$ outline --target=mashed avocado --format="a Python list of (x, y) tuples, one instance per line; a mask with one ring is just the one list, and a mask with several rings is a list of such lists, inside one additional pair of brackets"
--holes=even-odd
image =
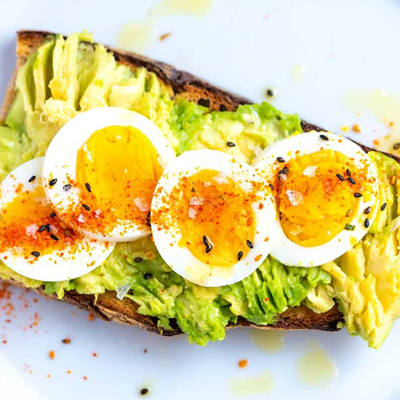
[[(65, 282), (39, 282), (20, 276), (0, 262), (0, 277), (4, 279), (13, 278), (28, 287), (44, 286), (47, 293), (55, 293), (61, 298), (65, 291), (75, 290), (79, 293), (98, 295), (107, 291), (115, 291), (119, 298), (128, 297), (139, 305), (138, 313), (156, 317), (160, 329), (171, 329), (171, 320), (176, 321), (192, 342), (204, 345), (210, 340), (223, 340), (227, 323), (235, 323), (239, 316), (259, 325), (273, 324), (278, 315), (288, 308), (305, 304), (316, 312), (324, 312), (333, 307), (335, 298), (339, 301), (350, 332), (360, 334), (368, 340), (371, 346), (379, 347), (393, 321), (400, 313), (399, 279), (397, 241), (397, 189), (392, 183), (392, 176), (397, 176), (397, 165), (393, 160), (374, 152), (371, 156), (376, 163), (382, 176), (380, 200), (387, 203), (387, 208), (381, 212), (366, 238), (353, 249), (338, 260), (319, 268), (303, 268), (287, 267), (269, 257), (258, 270), (242, 281), (232, 285), (216, 288), (199, 287), (185, 280), (170, 269), (161, 258), (151, 240), (146, 238), (130, 243), (119, 243), (105, 263), (87, 275)], [(236, 112), (210, 112), (208, 108), (183, 100), (173, 99), (171, 89), (145, 68), (133, 70), (116, 62), (113, 55), (101, 45), (92, 46), (92, 37), (86, 33), (72, 35), (67, 38), (51, 36), (19, 71), (17, 82), (17, 94), (4, 125), (0, 127), (0, 180), (21, 163), (44, 154), (50, 142), (58, 130), (75, 115), (92, 108), (106, 106), (122, 107), (139, 112), (155, 122), (179, 154), (190, 149), (208, 148), (227, 151), (248, 163), (270, 143), (302, 130), (298, 116), (281, 113), (268, 103), (240, 106)], [(227, 142), (235, 143), (234, 147), (227, 146)]]

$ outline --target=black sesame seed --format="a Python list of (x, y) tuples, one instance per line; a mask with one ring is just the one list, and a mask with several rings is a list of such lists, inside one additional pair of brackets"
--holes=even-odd
[(36, 251), (32, 251), (34, 252), (31, 252), (31, 255), (35, 257), (40, 257), (40, 252)]
[(251, 249), (255, 246), (253, 244), (250, 240), (246, 240), (248, 241), (246, 242), (248, 247)]
[(51, 180), (50, 179), (49, 186), (53, 186), (57, 183), (58, 179), (56, 178), (55, 178)]
[(277, 159), (276, 160), (281, 163), (284, 163), (285, 161), (286, 160), (282, 157), (277, 157)]
[(89, 183), (85, 183), (86, 190), (90, 193), (91, 191), (91, 187)]
[(364, 214), (369, 214), (371, 211), (371, 207), (370, 206), (368, 207), (364, 210)]
[(364, 227), (367, 228), (369, 227), (370, 223), (370, 222), (368, 218), (366, 218), (364, 222)]
[(346, 169), (346, 174), (349, 178), (351, 175), (351, 171), (348, 169)]
[(341, 181), (345, 181), (345, 177), (344, 179), (343, 175), (339, 174), (336, 174), (337, 178)]
[(350, 224), (346, 224), (345, 227), (346, 231), (347, 230), (353, 231), (355, 228), (355, 226)]
[(72, 185), (71, 184), (67, 184), (63, 186), (63, 190), (67, 192), (71, 189)]
[(148, 272), (149, 273), (145, 273), (144, 275), (144, 279), (147, 280), (151, 279), (153, 276), (153, 274)]
[(202, 238), (204, 246), (208, 246), (209, 244), (208, 238), (206, 236), (202, 236), (204, 237)]
[(274, 188), (273, 184), (269, 184), (270, 189), (273, 190), (274, 190)]
[(59, 239), (56, 235), (52, 234), (50, 235), (51, 239), (52, 239), (56, 241), (59, 241)]
[(148, 394), (149, 393), (149, 389), (145, 388), (144, 388), (140, 390), (140, 394), (143, 396)]
[(196, 191), (194, 187), (192, 187), (191, 190), (192, 193), (195, 193)]
[(51, 233), (49, 232), (51, 232), (51, 228), (50, 224), (46, 224), (46, 228), (47, 232)]
[(387, 203), (383, 203), (381, 207), (381, 211), (384, 211), (386, 209)]
[(393, 149), (398, 150), (400, 147), (400, 143), (396, 143), (393, 145)]
[(237, 145), (233, 142), (229, 141), (226, 143), (228, 147), (234, 147)]
[(28, 181), (29, 183), (33, 182), (36, 178), (36, 176), (35, 175), (31, 177)]
[(355, 180), (352, 178), (350, 177), (346, 179), (350, 182), (350, 183), (354, 185), (355, 184), (356, 184)]
[(362, 193), (356, 192), (355, 194), (354, 192), (354, 197), (359, 198), (363, 196)]
[(85, 210), (90, 211), (90, 207), (88, 205), (84, 204), (82, 204), (82, 206)]
[(56, 217), (56, 213), (54, 212), (53, 212), (48, 216), (51, 218), (52, 218)]
[(135, 257), (134, 261), (137, 263), (141, 263), (143, 260), (143, 258), (139, 257)]
[(242, 259), (243, 255), (243, 251), (239, 251), (237, 255), (237, 259), (240, 261)]
[(266, 90), (267, 96), (272, 97), (274, 96), (274, 91), (272, 89), (268, 89)]
[(43, 225), (37, 230), (41, 233), (43, 232), (47, 229), (47, 225)]
[(330, 139), (325, 135), (322, 134), (318, 136), (323, 140), (327, 141)]
[(208, 244), (205, 249), (206, 254), (210, 253), (213, 247), (211, 244)]
[(147, 215), (146, 219), (146, 223), (150, 228), (151, 226), (151, 213), (150, 211)]
[(289, 171), (288, 167), (285, 166), (283, 169), (278, 172), (278, 178), (279, 176), (280, 175), (287, 175)]

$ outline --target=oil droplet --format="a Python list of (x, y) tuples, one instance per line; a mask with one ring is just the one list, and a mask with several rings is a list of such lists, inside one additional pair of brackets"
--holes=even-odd
[(160, 0), (150, 12), (150, 17), (142, 21), (129, 23), (122, 26), (117, 35), (116, 46), (123, 50), (142, 53), (150, 47), (156, 40), (155, 24), (159, 18), (171, 15), (176, 15), (205, 16), (211, 9), (213, 4), (213, 0)]
[(231, 379), (230, 387), (230, 391), (232, 395), (239, 397), (245, 397), (253, 395), (265, 395), (270, 394), (273, 390), (275, 385), (274, 383), (274, 379), (271, 373), (267, 371), (265, 371), (259, 374), (251, 376), (243, 377), (235, 377)]
[(362, 111), (370, 114), (378, 119), (388, 127), (388, 133), (375, 140), (374, 145), (378, 150), (390, 152), (394, 154), (400, 155), (400, 149), (393, 149), (393, 145), (400, 142), (400, 94), (391, 94), (384, 90), (352, 90), (345, 95), (344, 102), (347, 107), (356, 112)]
[(285, 334), (283, 331), (271, 330), (251, 329), (250, 335), (253, 342), (259, 349), (266, 351), (270, 353), (277, 353), (283, 350), (285, 346)]
[(310, 348), (306, 352), (297, 362), (297, 372), (299, 380), (305, 385), (312, 387), (325, 387), (332, 383), (336, 379), (338, 372), (334, 363), (330, 356), (315, 340), (310, 343)]
[(188, 15), (192, 16), (201, 17), (207, 15), (210, 11), (212, 7), (213, 1), (211, 0), (161, 0), (151, 11), (151, 15), (157, 16), (178, 15)]
[(307, 72), (307, 68), (305, 66), (301, 65), (296, 65), (292, 68), (291, 73), (292, 79), (297, 83), (299, 83), (303, 81), (306, 73)]
[(134, 22), (123, 25), (120, 29), (117, 35), (116, 44), (117, 47), (123, 50), (137, 52), (142, 53), (153, 44), (155, 40), (155, 34), (154, 23), (152, 19), (148, 19), (143, 21), (138, 22)]

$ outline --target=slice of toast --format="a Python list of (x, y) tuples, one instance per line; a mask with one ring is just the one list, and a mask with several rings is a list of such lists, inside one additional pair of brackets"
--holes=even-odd
[[(247, 99), (230, 93), (208, 83), (188, 73), (180, 71), (169, 65), (137, 54), (110, 49), (114, 55), (117, 61), (133, 68), (142, 66), (156, 74), (170, 90), (176, 98), (184, 98), (209, 107), (213, 110), (227, 111), (234, 111), (240, 104), (252, 103)], [(98, 296), (97, 302), (93, 295), (81, 295), (75, 292), (66, 292), (62, 300), (87, 310), (91, 313), (104, 319), (130, 325), (137, 325), (144, 329), (168, 336), (176, 335), (182, 333), (177, 325), (172, 323), (173, 330), (159, 330), (156, 318), (141, 315), (137, 313), (138, 305), (129, 299), (118, 300), (114, 292), (107, 292)], [(258, 326), (240, 318), (237, 324), (228, 326), (230, 328), (245, 326), (249, 326), (268, 330), (277, 329), (287, 330), (306, 329), (312, 329), (328, 331), (336, 331), (338, 323), (343, 321), (343, 317), (336, 306), (325, 314), (317, 314), (303, 305), (289, 309), (277, 317), (277, 321), (271, 326)], [(51, 33), (36, 31), (19, 31), (17, 45), (17, 68), (24, 64), (28, 56), (36, 50)], [(14, 86), (16, 73), (10, 83), (0, 113), (0, 122), (4, 121), (11, 105), (15, 94)], [(304, 131), (321, 130), (321, 128), (303, 121), (302, 126)], [(34, 290), (42, 296), (57, 299), (55, 295), (45, 293), (43, 287)], [(8, 283), (18, 286), (24, 286), (10, 279)], [(366, 152), (372, 149), (363, 147)]]

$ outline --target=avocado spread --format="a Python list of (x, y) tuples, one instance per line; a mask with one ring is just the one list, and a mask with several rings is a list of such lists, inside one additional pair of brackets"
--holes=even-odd
[[(0, 277), (5, 280), (11, 278), (29, 287), (44, 286), (47, 293), (56, 293), (61, 299), (65, 292), (74, 290), (82, 294), (98, 295), (107, 291), (115, 291), (118, 298), (129, 298), (139, 305), (138, 313), (156, 317), (160, 329), (169, 330), (174, 320), (191, 341), (204, 346), (208, 341), (223, 340), (227, 323), (235, 324), (239, 316), (258, 325), (273, 324), (279, 314), (292, 307), (303, 304), (318, 313), (328, 311), (338, 300), (350, 333), (363, 336), (372, 347), (380, 347), (393, 322), (400, 314), (400, 275), (398, 254), (399, 226), (397, 195), (399, 166), (395, 161), (379, 153), (369, 153), (378, 168), (380, 177), (380, 211), (367, 236), (351, 250), (338, 259), (321, 267), (309, 268), (286, 267), (270, 257), (253, 273), (242, 281), (228, 286), (213, 288), (200, 287), (185, 280), (167, 266), (149, 237), (128, 243), (119, 243), (104, 264), (84, 276), (66, 282), (47, 282), (35, 281), (19, 275), (0, 262)], [(143, 114), (157, 124), (178, 154), (188, 150), (207, 148), (228, 152), (248, 163), (268, 145), (289, 135), (302, 132), (299, 116), (283, 114), (267, 103), (240, 106), (235, 112), (212, 112), (206, 107), (181, 99), (175, 99), (170, 88), (153, 73), (143, 68), (133, 69), (116, 61), (112, 53), (99, 43), (93, 47), (91, 34), (71, 34), (66, 40), (61, 36), (50, 36), (19, 71), (16, 83), (16, 96), (5, 122), (0, 127), (0, 181), (11, 171), (23, 162), (44, 155), (52, 138), (65, 123), (78, 114), (92, 108), (107, 106), (127, 108)]]

